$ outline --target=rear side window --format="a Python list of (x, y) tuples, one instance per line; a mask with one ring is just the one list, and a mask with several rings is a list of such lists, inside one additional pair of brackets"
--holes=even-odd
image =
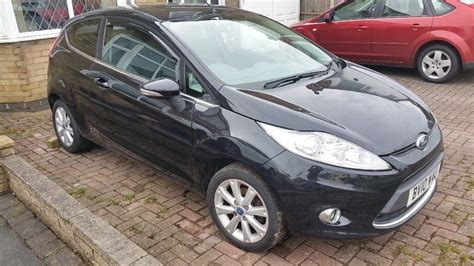
[(148, 33), (144, 32), (138, 27), (133, 24), (118, 20), (110, 19), (107, 24), (105, 33), (101, 60), (128, 72), (142, 77), (151, 80), (159, 78), (168, 78), (176, 81), (176, 72), (177, 60), (173, 58), (161, 44), (152, 36)]
[(447, 3), (443, 0), (431, 0), (433, 6), (433, 10), (435, 15), (441, 15), (446, 14), (454, 10), (454, 7)]
[(422, 16), (427, 15), (427, 12), (423, 0), (386, 0), (384, 8), (383, 17), (418, 17)]
[(101, 19), (91, 19), (71, 25), (67, 30), (67, 37), (70, 44), (77, 49), (91, 56), (95, 57), (98, 37), (99, 28)]

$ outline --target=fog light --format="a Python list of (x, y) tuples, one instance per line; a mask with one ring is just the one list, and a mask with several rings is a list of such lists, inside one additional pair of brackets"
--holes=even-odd
[(336, 208), (329, 208), (325, 210), (324, 210), (319, 214), (319, 218), (323, 223), (332, 225), (337, 224), (341, 216), (341, 212), (340, 209)]

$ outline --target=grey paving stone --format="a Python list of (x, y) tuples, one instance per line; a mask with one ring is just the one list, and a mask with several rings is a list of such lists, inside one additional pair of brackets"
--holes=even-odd
[(41, 265), (45, 264), (38, 258), (34, 252), (29, 249), (20, 237), (20, 236), (15, 233), (15, 231), (10, 228), (5, 220), (0, 216), (0, 265), (5, 266), (18, 266)]
[(85, 265), (83, 261), (78, 257), (78, 255), (71, 251), (71, 249), (64, 247), (56, 253), (47, 257), (44, 261), (47, 265), (70, 266), (74, 266)]
[(11, 207), (17, 204), (19, 204), (19, 201), (12, 195), (8, 193), (0, 196), (0, 214), (2, 214), (2, 211)]
[(37, 234), (46, 229), (46, 227), (42, 222), (35, 218), (31, 218), (31, 219), (26, 220), (14, 226), (14, 230), (24, 239), (28, 239), (36, 234)]

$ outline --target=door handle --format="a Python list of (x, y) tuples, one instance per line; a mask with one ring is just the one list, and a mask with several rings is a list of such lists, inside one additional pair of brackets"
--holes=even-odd
[(413, 30), (417, 30), (421, 28), (421, 25), (417, 23), (416, 23), (412, 25), (411, 28)]
[(107, 88), (106, 89), (110, 88), (108, 81), (108, 80), (102, 77), (97, 77), (93, 79), (94, 81), (94, 83), (103, 88)]
[(357, 31), (360, 31), (368, 29), (369, 27), (365, 25), (358, 25), (356, 28)]

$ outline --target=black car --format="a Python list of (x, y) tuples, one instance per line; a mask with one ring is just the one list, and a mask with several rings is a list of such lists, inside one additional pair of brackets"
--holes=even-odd
[(410, 91), (391, 79), (369, 69), (338, 58), (292, 30), (264, 16), (232, 8), (200, 5), (151, 6), (106, 9), (81, 15), (67, 23), (51, 50), (48, 77), (48, 95), (53, 114), (54, 129), (63, 148), (74, 153), (87, 149), (92, 142), (114, 148), (169, 172), (206, 194), (210, 213), (216, 225), (230, 242), (244, 250), (259, 251), (270, 248), (282, 240), (288, 231), (337, 238), (369, 237), (385, 233), (402, 225), (422, 209), (434, 193), (443, 155), (442, 135), (435, 118), (427, 106)]

